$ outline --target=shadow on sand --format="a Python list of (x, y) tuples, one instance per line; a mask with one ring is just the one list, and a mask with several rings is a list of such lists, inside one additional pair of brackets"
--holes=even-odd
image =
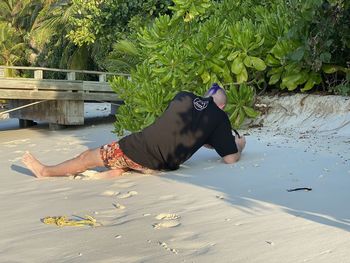
[[(350, 231), (350, 212), (348, 208), (350, 177), (347, 172), (349, 165), (337, 163), (336, 157), (326, 153), (317, 153), (305, 152), (301, 145), (288, 146), (287, 148), (275, 147), (269, 147), (252, 138), (248, 138), (247, 143), (248, 148), (240, 161), (234, 165), (228, 165), (221, 163), (215, 152), (203, 148), (197, 153), (178, 170), (166, 173), (164, 177), (173, 180), (179, 181), (222, 192), (226, 201), (236, 208), (248, 213), (254, 213), (259, 210), (269, 209), (269, 205), (263, 204), (274, 204), (287, 213), (312, 221)], [(288, 192), (287, 189), (298, 187), (311, 187), (312, 191), (302, 191)]]

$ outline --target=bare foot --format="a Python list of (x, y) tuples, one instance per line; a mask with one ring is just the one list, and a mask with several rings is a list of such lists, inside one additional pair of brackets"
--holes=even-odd
[(22, 160), (22, 162), (26, 165), (29, 170), (31, 170), (34, 175), (38, 178), (46, 177), (45, 176), (43, 173), (44, 165), (39, 162), (31, 153), (27, 152), (23, 155)]

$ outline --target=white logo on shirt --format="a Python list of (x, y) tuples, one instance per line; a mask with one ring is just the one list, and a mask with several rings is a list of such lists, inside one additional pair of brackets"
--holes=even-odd
[(207, 101), (203, 101), (198, 98), (196, 98), (195, 100), (194, 98), (193, 104), (196, 110), (201, 111), (203, 110), (207, 107), (209, 102)]

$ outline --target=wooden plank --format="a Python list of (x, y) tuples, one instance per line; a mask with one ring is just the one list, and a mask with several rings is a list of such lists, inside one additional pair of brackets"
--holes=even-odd
[(46, 99), (49, 100), (84, 100), (84, 97), (82, 92), (69, 92), (61, 91), (63, 92), (55, 91), (43, 91), (21, 90), (10, 90), (0, 89), (0, 98), (3, 99), (26, 99), (31, 100), (29, 99), (40, 100)]
[(110, 84), (106, 82), (79, 81), (55, 80), (34, 80), (28, 79), (24, 80), (12, 79), (5, 79), (0, 81), (0, 89), (7, 89), (30, 90), (46, 90), (69, 91), (79, 91), (83, 90), (85, 91), (106, 92), (114, 92), (110, 86)]
[[(16, 111), (10, 113), (10, 118), (17, 118), (27, 120), (45, 121), (50, 123), (64, 125), (79, 125), (84, 124), (84, 101), (76, 101), (68, 100), (66, 101), (48, 101), (26, 108)], [(33, 100), (11, 100), (9, 104), (11, 108), (15, 108), (35, 101)]]
[(105, 92), (103, 91), (110, 92), (114, 92), (110, 86), (109, 83), (105, 82), (94, 82), (88, 81), (90, 82), (84, 81), (83, 84), (83, 89), (84, 91), (88, 91)]
[(87, 101), (104, 101), (108, 102), (115, 101), (121, 102), (122, 101), (118, 96), (117, 94), (113, 92), (113, 93), (93, 93), (84, 93), (83, 96), (84, 100)]
[(24, 80), (14, 79), (4, 79), (0, 81), (0, 92), (2, 88), (3, 89), (36, 90), (54, 90), (71, 91), (75, 91), (73, 90), (79, 91), (83, 90), (83, 82), (81, 81), (77, 81), (55, 80), (36, 80), (32, 79), (32, 80), (28, 79)]
[(54, 68), (36, 67), (16, 66), (0, 66), (0, 69), (12, 69), (31, 70), (38, 70), (56, 72), (61, 72), (65, 73), (70, 72), (80, 73), (87, 74), (99, 75), (104, 74), (108, 75), (125, 76), (129, 76), (131, 75), (126, 73), (108, 72), (95, 71), (85, 70), (76, 70), (60, 69)]
[(0, 90), (0, 99), (10, 99), (45, 100), (79, 100), (84, 101), (82, 100), (97, 101), (121, 101), (117, 94), (113, 92), (107, 93), (96, 93), (88, 92), (90, 93), (76, 92), (66, 92), (44, 91), (36, 91), (4, 90)]

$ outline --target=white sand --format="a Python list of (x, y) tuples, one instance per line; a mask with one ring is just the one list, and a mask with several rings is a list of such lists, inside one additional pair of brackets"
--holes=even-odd
[[(129, 173), (114, 180), (94, 180), (93, 171), (75, 178), (53, 178), (40, 180), (33, 178), (20, 162), (21, 155), (28, 149), (44, 163), (53, 164), (71, 157), (88, 148), (95, 147), (114, 139), (112, 123), (88, 124), (83, 127), (50, 132), (44, 124), (30, 129), (0, 131), (0, 202), (1, 220), (0, 243), (0, 262), (269, 262), (350, 262), (350, 190), (350, 125), (341, 125), (350, 120), (349, 108), (345, 108), (344, 112), (310, 116), (311, 124), (303, 121), (304, 111), (295, 106), (299, 118), (285, 118), (277, 111), (265, 119), (265, 128), (247, 131), (247, 148), (240, 162), (234, 165), (223, 165), (214, 151), (202, 149), (197, 153), (177, 171), (163, 173), (157, 176)], [(47, 216), (64, 216), (69, 217), (91, 215), (104, 226), (96, 227), (60, 227), (43, 224), (40, 220)], [(289, 192), (285, 190), (299, 187), (311, 187), (312, 191)], [(330, 125), (329, 120), (337, 125)], [(296, 125), (305, 124), (302, 128)]]

